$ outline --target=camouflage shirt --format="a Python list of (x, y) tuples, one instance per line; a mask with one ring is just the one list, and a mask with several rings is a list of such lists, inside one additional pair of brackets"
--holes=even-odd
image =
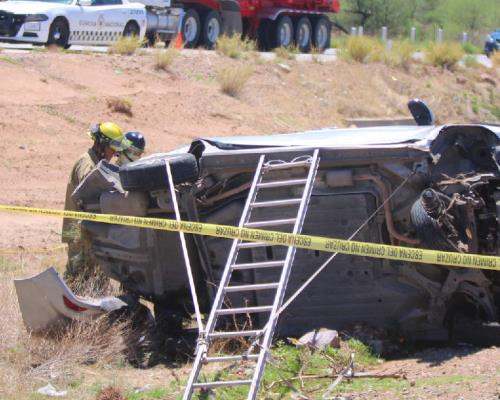
[[(71, 197), (72, 194), (76, 188), (84, 179), (96, 166), (99, 160), (97, 155), (93, 149), (91, 148), (78, 159), (72, 169), (69, 181), (67, 185), (65, 203), (64, 209), (67, 210), (78, 211), (77, 205)], [(70, 232), (74, 229), (76, 221), (68, 219), (63, 219), (63, 228), (62, 241), (67, 243), (72, 240), (72, 235)]]

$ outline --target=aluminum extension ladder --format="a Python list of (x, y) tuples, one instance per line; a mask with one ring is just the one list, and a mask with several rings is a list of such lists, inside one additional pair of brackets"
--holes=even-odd
[[(278, 311), (283, 301), (295, 254), (296, 247), (288, 247), (284, 260), (247, 263), (237, 263), (239, 249), (271, 246), (263, 242), (246, 242), (234, 239), (207, 323), (204, 334), (198, 343), (194, 364), (183, 396), (184, 400), (191, 399), (196, 389), (209, 390), (213, 388), (246, 385), (250, 386), (247, 398), (252, 400), (256, 398), (277, 321)], [(289, 162), (277, 161), (266, 161), (265, 154), (260, 157), (238, 227), (259, 228), (281, 226), (293, 226), (292, 233), (301, 233), (319, 163), (319, 150), (315, 149), (313, 153), (298, 157)], [(255, 363), (251, 379), (200, 382), (200, 376), (203, 365), (210, 363), (225, 363), (251, 361)], [(223, 315), (250, 314), (254, 313), (270, 313), (267, 322), (262, 330), (216, 331), (218, 317)], [(229, 293), (252, 292), (259, 290), (275, 290), (273, 305), (247, 307), (223, 308), (225, 296)], [(233, 271), (253, 271), (264, 268), (282, 268), (279, 281), (274, 283), (258, 283), (242, 285), (230, 285)], [(253, 338), (254, 342), (249, 344), (248, 350), (240, 355), (209, 355), (210, 345), (214, 339), (238, 337)], [(252, 210), (272, 207), (272, 211), (277, 211), (281, 207), (298, 206), (296, 217), (292, 218), (252, 221)], [(302, 194), (299, 198), (259, 201), (259, 191), (265, 192), (266, 188), (280, 188), (282, 187), (303, 188)], [(307, 177), (282, 180), (268, 180), (269, 172), (288, 169), (307, 170)]]

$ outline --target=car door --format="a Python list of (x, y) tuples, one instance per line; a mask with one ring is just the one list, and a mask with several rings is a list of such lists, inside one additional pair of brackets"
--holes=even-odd
[(81, 2), (78, 19), (76, 25), (71, 34), (71, 44), (98, 45), (109, 45), (118, 39), (122, 34), (125, 26), (127, 14), (121, 0), (92, 0), (88, 2)]

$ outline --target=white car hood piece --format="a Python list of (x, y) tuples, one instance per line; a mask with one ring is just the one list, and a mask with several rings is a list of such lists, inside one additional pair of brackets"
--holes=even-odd
[(16, 14), (41, 14), (50, 12), (57, 9), (63, 9), (68, 7), (68, 4), (53, 3), (38, 1), (7, 1), (5, 2), (0, 2), (0, 10), (10, 12)]

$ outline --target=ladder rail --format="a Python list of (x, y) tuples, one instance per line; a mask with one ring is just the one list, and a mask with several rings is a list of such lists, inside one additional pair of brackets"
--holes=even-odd
[[(296, 247), (290, 246), (287, 252), (286, 261), (280, 279), (279, 284), (271, 313), (270, 313), (268, 326), (264, 327), (264, 337), (260, 346), (259, 356), (248, 394), (247, 400), (255, 400), (257, 396), (265, 365), (270, 345), (271, 345), (274, 332), (277, 322), (276, 314), (283, 301), (287, 284), (290, 276), (293, 262), (296, 251)], [(319, 159), (319, 150), (315, 149), (308, 174), (307, 181), (302, 195), (302, 199), (297, 216), (297, 220), (293, 230), (293, 235), (301, 231), (304, 223), (306, 214), (318, 167)]]
[[(225, 293), (225, 288), (228, 283), (232, 273), (231, 265), (235, 263), (237, 256), (239, 239), (234, 239), (232, 243), (229, 255), (219, 285), (212, 307), (210, 314), (205, 327), (205, 335), (214, 330), (217, 319), (217, 310), (221, 308)], [(198, 377), (202, 367), (202, 360), (208, 349), (207, 337), (202, 339), (198, 344), (193, 368), (189, 377), (183, 397), (183, 400), (191, 400), (193, 392), (194, 385)], [(255, 199), (258, 184), (262, 178), (261, 174), (265, 159), (265, 155), (261, 155), (259, 160), (250, 191), (245, 204), (238, 226), (242, 227), (247, 220), (249, 215), (250, 205)]]

